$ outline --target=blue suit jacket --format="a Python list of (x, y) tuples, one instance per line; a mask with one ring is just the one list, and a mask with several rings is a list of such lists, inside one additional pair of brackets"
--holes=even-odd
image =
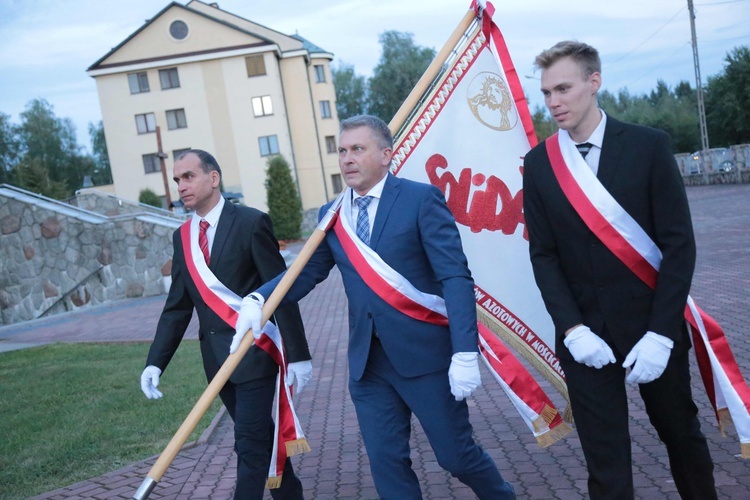
[[(298, 301), (326, 278), (332, 266), (337, 265), (341, 272), (349, 304), (349, 367), (351, 376), (355, 381), (361, 378), (367, 362), (373, 331), (377, 331), (384, 350), (398, 373), (405, 377), (414, 377), (448, 368), (453, 352), (477, 352), (476, 313), (472, 280), (455, 222), (439, 189), (431, 185), (397, 178), (389, 173), (376, 212), (370, 245), (383, 260), (421, 291), (445, 298), (450, 326), (438, 326), (410, 318), (392, 307), (376, 295), (365, 283), (351, 264), (333, 230), (328, 233), (287, 294), (283, 302)], [(257, 291), (267, 298), (281, 279), (281, 275)], [(321, 208), (319, 216), (323, 216), (331, 203)]]

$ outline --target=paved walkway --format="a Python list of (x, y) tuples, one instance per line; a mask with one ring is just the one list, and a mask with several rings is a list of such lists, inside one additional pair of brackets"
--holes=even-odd
[[(296, 407), (313, 451), (293, 459), (309, 499), (373, 499), (376, 495), (347, 387), (346, 345), (347, 341), (347, 315), (340, 276), (335, 272), (300, 304), (314, 359), (314, 383), (301, 394)], [(750, 381), (750, 336), (746, 335), (750, 319), (747, 296), (750, 286), (750, 185), (694, 187), (688, 190), (698, 242), (698, 260), (693, 293), (696, 302), (717, 319), (724, 329), (745, 377)], [(470, 401), (471, 415), (477, 439), (496, 462), (504, 476), (515, 485), (519, 498), (542, 499), (572, 499), (586, 497), (586, 473), (579, 442), (575, 433), (546, 449), (540, 449), (517, 413), (488, 372), (483, 372), (484, 384)], [(125, 341), (150, 340), (164, 300), (164, 296), (120, 302), (44, 320), (0, 328), (0, 350), (47, 342)], [(219, 418), (204, 442), (180, 452), (150, 497), (154, 499), (227, 499), (233, 496), (235, 473), (231, 419)], [(666, 454), (649, 422), (636, 390), (631, 391), (631, 419), (636, 497), (646, 499), (679, 499), (669, 472)], [(750, 461), (738, 458), (739, 445), (733, 428), (727, 437), (720, 436), (708, 401), (701, 388), (698, 371), (693, 365), (693, 384), (701, 420), (716, 465), (715, 476), (721, 499), (750, 499)], [(131, 498), (157, 457), (124, 468), (36, 497), (47, 499), (104, 498)], [(414, 465), (426, 499), (473, 499), (469, 489), (448, 475), (439, 466), (419, 425), (415, 420), (412, 443)], [(558, 406), (562, 401), (546, 383), (542, 384)], [(196, 338), (195, 323), (188, 334)]]

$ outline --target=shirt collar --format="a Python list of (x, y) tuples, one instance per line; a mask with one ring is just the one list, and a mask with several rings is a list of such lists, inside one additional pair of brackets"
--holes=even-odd
[[(378, 199), (382, 196), (382, 192), (384, 188), (384, 185), (388, 176), (388, 173), (375, 185), (363, 196), (371, 196)], [(352, 197), (352, 201), (358, 198), (362, 197), (352, 190), (353, 195)]]
[(198, 221), (202, 220), (206, 220), (212, 228), (216, 227), (225, 203), (225, 200), (223, 196), (220, 196), (218, 203), (203, 217), (199, 216), (197, 213), (193, 213), (193, 219)]
[(603, 144), (604, 133), (606, 125), (607, 117), (606, 113), (600, 109), (600, 112), (602, 117), (599, 123), (591, 135), (587, 140), (582, 142), (587, 142), (601, 149)]

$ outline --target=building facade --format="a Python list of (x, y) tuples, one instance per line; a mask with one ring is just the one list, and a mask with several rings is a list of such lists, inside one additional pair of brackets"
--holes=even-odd
[(223, 191), (241, 194), (242, 203), (267, 210), (265, 183), (268, 158), (281, 153), (288, 162), (297, 183), (304, 210), (313, 209), (332, 199), (342, 188), (337, 159), (338, 121), (330, 65), (333, 56), (298, 35), (288, 36), (220, 9), (218, 5), (193, 0), (184, 5), (172, 2), (116, 47), (92, 65), (86, 72), (96, 80), (116, 196), (137, 201), (141, 190), (147, 188), (173, 201), (180, 200), (171, 174), (174, 157), (188, 148), (204, 149), (215, 155), (222, 168)]

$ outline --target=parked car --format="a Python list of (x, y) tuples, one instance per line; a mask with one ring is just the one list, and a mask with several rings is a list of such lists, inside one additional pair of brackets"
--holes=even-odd
[(734, 155), (732, 150), (728, 148), (711, 149), (712, 162), (714, 171), (719, 172), (730, 172), (734, 171), (736, 167), (734, 159)]

